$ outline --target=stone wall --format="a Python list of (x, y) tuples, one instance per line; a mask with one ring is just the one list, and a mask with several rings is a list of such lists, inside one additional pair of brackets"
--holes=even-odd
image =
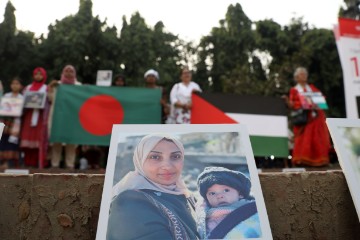
[[(0, 239), (6, 240), (23, 239), (95, 239), (104, 179), (104, 175), (88, 174), (50, 174), (14, 175), (0, 174)], [(274, 239), (360, 239), (360, 224), (343, 173), (339, 171), (324, 172), (282, 173), (263, 173), (259, 174), (272, 232)]]

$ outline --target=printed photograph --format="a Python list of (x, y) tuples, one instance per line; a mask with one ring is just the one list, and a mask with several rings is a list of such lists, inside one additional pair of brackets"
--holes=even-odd
[(17, 117), (21, 116), (24, 103), (24, 102), (23, 98), (11, 97), (2, 97), (0, 103), (0, 116), (6, 116)]
[(248, 134), (245, 127), (239, 124), (205, 125), (185, 125), (114, 125), (106, 173), (98, 226), (97, 239), (240, 239), (271, 239), (271, 232)]
[(46, 92), (40, 92), (26, 91), (24, 98), (24, 108), (29, 108), (40, 109), (44, 108), (47, 95)]
[(98, 70), (97, 73), (96, 85), (101, 86), (111, 86), (112, 80), (112, 71), (110, 70)]
[(360, 194), (358, 190), (360, 186), (360, 120), (356, 119), (347, 119), (333, 118), (329, 118), (326, 120), (329, 129), (340, 164), (346, 178), (354, 203), (359, 218), (360, 220)]

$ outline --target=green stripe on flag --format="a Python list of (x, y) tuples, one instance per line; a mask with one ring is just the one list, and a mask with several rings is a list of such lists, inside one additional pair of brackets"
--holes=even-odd
[(288, 147), (288, 138), (284, 137), (275, 137), (255, 136), (250, 136), (250, 139), (253, 151), (255, 156), (268, 156), (273, 155), (276, 157), (285, 157), (287, 158), (289, 154)]
[(160, 103), (161, 95), (161, 89), (155, 89), (125, 87), (123, 88), (117, 87), (106, 87), (90, 85), (74, 86), (76, 85), (61, 85), (57, 87), (51, 131), (50, 142), (61, 142), (73, 144), (98, 145), (109, 145), (111, 132), (113, 124), (161, 124), (161, 107)]
[(327, 110), (328, 108), (328, 107), (327, 103), (318, 103), (317, 106), (321, 109)]

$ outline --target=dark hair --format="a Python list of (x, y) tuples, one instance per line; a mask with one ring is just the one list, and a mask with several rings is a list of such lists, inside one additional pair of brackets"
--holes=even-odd
[(22, 79), (20, 77), (16, 76), (17, 77), (14, 77), (10, 80), (10, 84), (14, 83), (12, 82), (14, 81), (18, 81), (22, 86), (23, 84)]
[(122, 74), (118, 74), (116, 75), (115, 75), (113, 80), (112, 85), (115, 86), (115, 82), (119, 79), (122, 79), (124, 83), (124, 86), (126, 86), (125, 76)]
[(181, 76), (184, 70), (188, 70), (190, 73), (191, 71), (188, 65), (183, 65), (185, 66), (182, 66), (180, 72), (180, 74)]

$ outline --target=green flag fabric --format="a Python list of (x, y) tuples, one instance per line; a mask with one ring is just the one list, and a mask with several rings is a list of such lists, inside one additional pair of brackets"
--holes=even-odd
[(110, 137), (113, 124), (161, 124), (161, 106), (160, 102), (161, 96), (161, 89), (155, 89), (124, 87), (106, 87), (90, 85), (59, 85), (57, 88), (52, 119), (51, 129), (50, 142), (60, 142), (73, 144), (96, 145), (103, 145), (105, 146), (110, 144)]

